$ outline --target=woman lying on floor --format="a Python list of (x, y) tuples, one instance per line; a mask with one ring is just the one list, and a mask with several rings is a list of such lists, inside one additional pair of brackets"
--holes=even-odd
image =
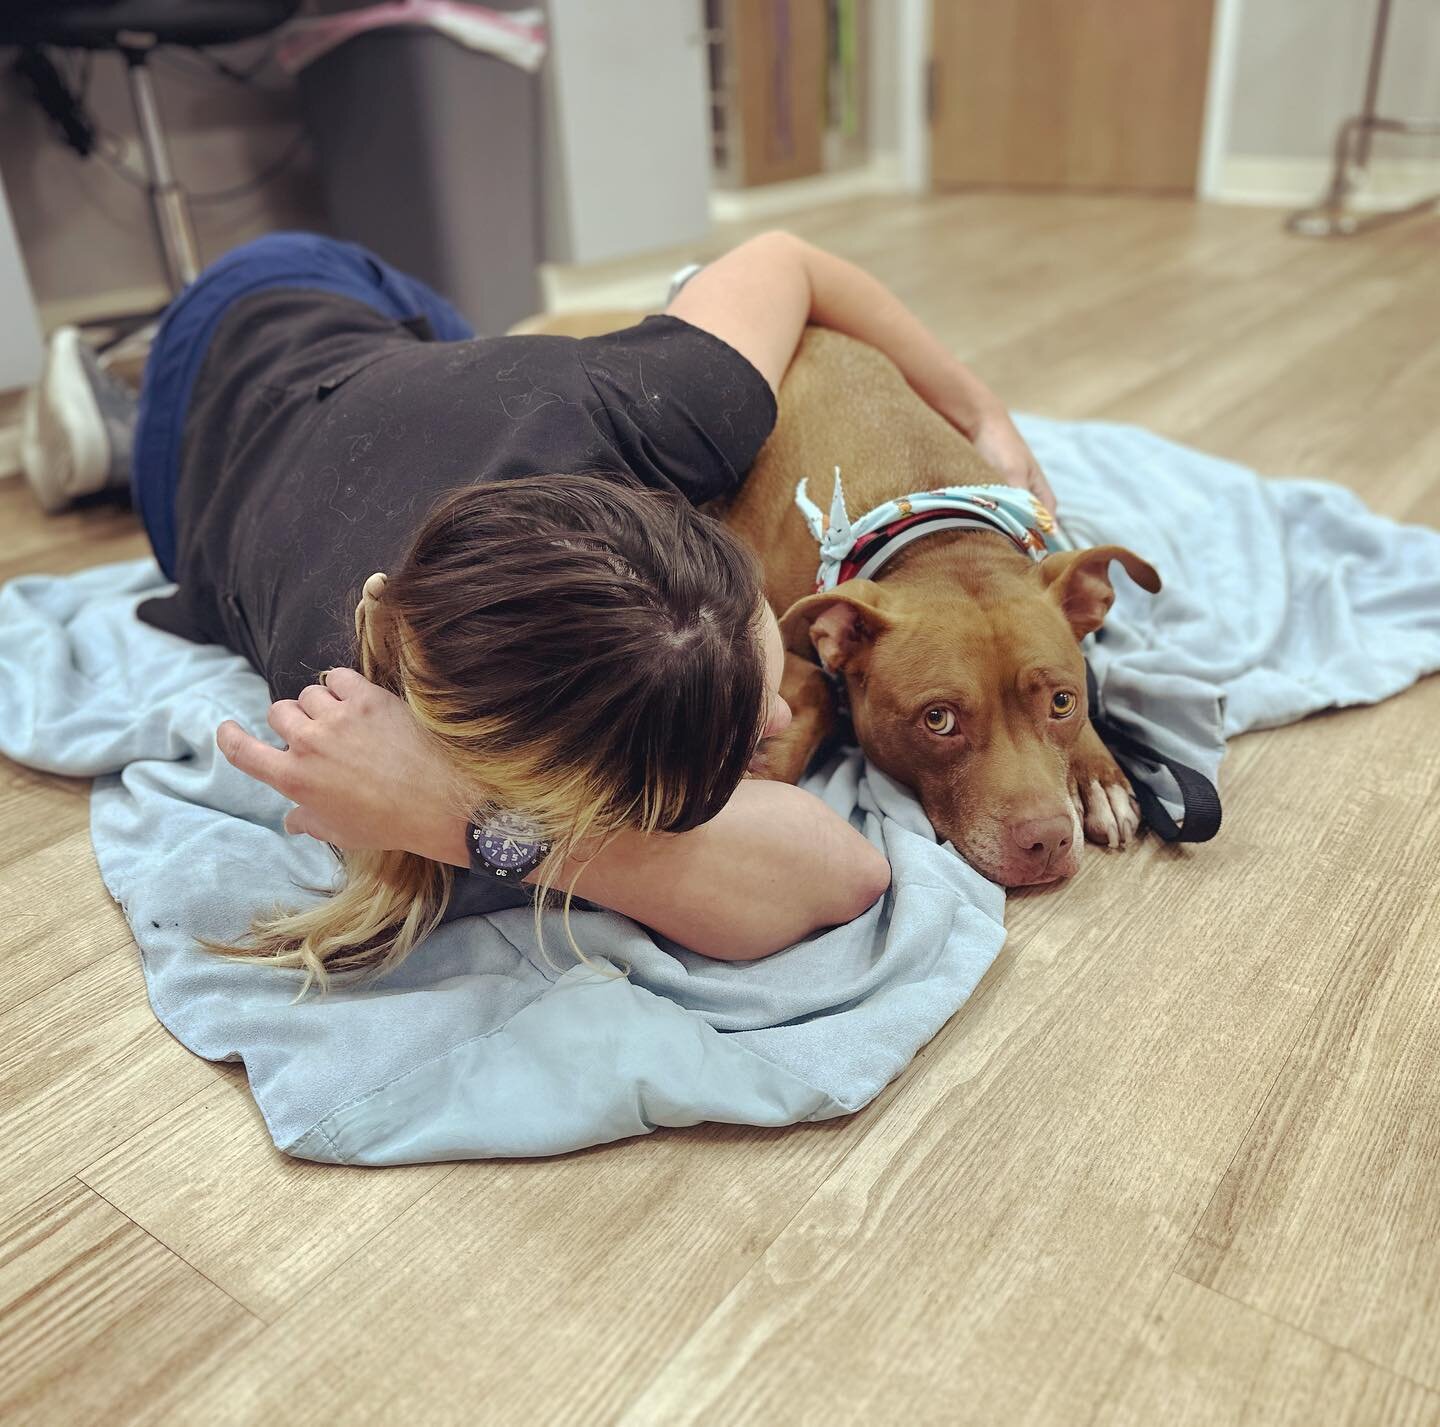
[[(766, 955), (869, 908), (889, 884), (884, 856), (816, 798), (792, 786), (744, 778), (761, 739), (786, 727), (780, 635), (751, 553), (697, 505), (735, 493), (775, 423), (777, 390), (809, 321), (873, 343), (1012, 482), (1054, 499), (1002, 404), (889, 293), (855, 267), (782, 233), (744, 243), (685, 283), (664, 314), (605, 338), (475, 337), (449, 303), (355, 247), (308, 235), (274, 235), (236, 250), (209, 269), (168, 311), (149, 358), (134, 437), (131, 485), (158, 559), (177, 592), (139, 607), (142, 620), (192, 640), (222, 643), (244, 654), (269, 683), (281, 751), (226, 721), (216, 735), (227, 759), (297, 803), (285, 825), (342, 849), (344, 885), (319, 905), (258, 920), (240, 953), (325, 973), (395, 965), (443, 919), (527, 904), (533, 885), (576, 892), (701, 953), (740, 961)], [(48, 506), (117, 474), (92, 431), (83, 462), (79, 382), (56, 369), (47, 377), (48, 454), (30, 472)]]

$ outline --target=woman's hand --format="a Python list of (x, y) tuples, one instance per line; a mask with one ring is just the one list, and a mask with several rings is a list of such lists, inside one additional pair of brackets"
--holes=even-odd
[(1053, 515), (1056, 511), (1055, 495), (1036, 459), (1004, 407), (997, 404), (985, 408), (971, 432), (967, 432), (978, 453), (993, 467), (1007, 484), (1028, 489)]
[(298, 804), (284, 819), (287, 832), (306, 834), (345, 850), (404, 850), (460, 866), (467, 865), (463, 813), (455, 809), (456, 787), (448, 768), (430, 744), (402, 701), (349, 668), (328, 670), (325, 684), (306, 687), (297, 699), (272, 703), (266, 722), (289, 746), (279, 751), (227, 720), (217, 729), (216, 745), (232, 765)]

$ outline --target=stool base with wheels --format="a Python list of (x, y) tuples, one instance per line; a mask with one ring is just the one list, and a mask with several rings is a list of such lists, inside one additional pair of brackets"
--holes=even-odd
[(1420, 137), (1440, 136), (1440, 120), (1387, 118), (1377, 115), (1378, 92), (1388, 30), (1391, 0), (1379, 0), (1368, 68), (1366, 89), (1361, 113), (1343, 122), (1337, 135), (1330, 187), (1316, 206), (1291, 214), (1285, 225), (1292, 231), (1305, 236), (1348, 236), (1428, 210), (1440, 201), (1440, 192), (1417, 198), (1392, 209), (1358, 213), (1349, 202), (1361, 185), (1368, 170), (1373, 136), (1378, 132)]

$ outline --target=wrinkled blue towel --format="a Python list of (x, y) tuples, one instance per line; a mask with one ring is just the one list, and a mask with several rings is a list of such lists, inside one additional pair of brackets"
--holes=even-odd
[[(335, 866), (326, 847), (282, 834), (283, 799), (232, 770), (214, 748), (213, 731), (228, 716), (265, 735), (266, 688), (238, 655), (177, 640), (133, 619), (138, 599), (163, 587), (155, 564), (143, 560), (60, 578), (21, 577), (0, 591), (0, 752), (36, 768), (96, 777), (91, 826), (102, 877), (131, 920), (156, 1016), (188, 1047), (207, 1058), (241, 1060), (277, 1147), (308, 1159), (369, 1164), (557, 1152), (703, 1119), (771, 1125), (842, 1115), (868, 1103), (964, 1002), (1003, 943), (1003, 893), (937, 843), (914, 798), (851, 751), (808, 784), (887, 852), (895, 872), (891, 893), (864, 917), (759, 963), (726, 965), (663, 946), (621, 916), (577, 912), (574, 930), (590, 956), (632, 966), (628, 980), (546, 965), (525, 910), (450, 923), (384, 981), (291, 1005), (296, 978), (205, 954), (194, 937), (236, 938), (259, 906), (305, 899), (298, 887), (326, 884)], [(1152, 601), (1116, 571), (1118, 603), (1092, 656), (1105, 710), (1160, 748), (1215, 776), (1229, 734), (1290, 721), (1322, 707), (1378, 701), (1440, 666), (1440, 534), (1379, 519), (1343, 489), (1311, 482), (1261, 482), (1250, 472), (1125, 427), (1026, 420), (1023, 429), (1055, 485), (1068, 531), (1081, 543), (1127, 543), (1161, 569), (1166, 589)], [(546, 938), (563, 966), (564, 938)]]

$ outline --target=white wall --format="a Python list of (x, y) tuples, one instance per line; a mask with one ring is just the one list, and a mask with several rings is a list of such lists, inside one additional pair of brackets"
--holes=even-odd
[[(1217, 0), (1217, 36), (1228, 27), (1233, 44), (1227, 68), (1210, 98), (1221, 110), (1208, 116), (1208, 128), (1222, 130), (1220, 148), (1207, 168), (1210, 196), (1245, 201), (1304, 202), (1317, 196), (1326, 178), (1338, 124), (1361, 108), (1377, 0)], [(1440, 7), (1431, 0), (1394, 0), (1380, 92), (1379, 111), (1389, 117), (1440, 117)], [(1374, 147), (1377, 188), (1390, 193), (1440, 177), (1440, 141), (1378, 135)]]
[(687, 242), (708, 234), (711, 157), (705, 35), (701, 0), (547, 0), (552, 45), (544, 80), (545, 115), (546, 257), (561, 264), (603, 261)]

